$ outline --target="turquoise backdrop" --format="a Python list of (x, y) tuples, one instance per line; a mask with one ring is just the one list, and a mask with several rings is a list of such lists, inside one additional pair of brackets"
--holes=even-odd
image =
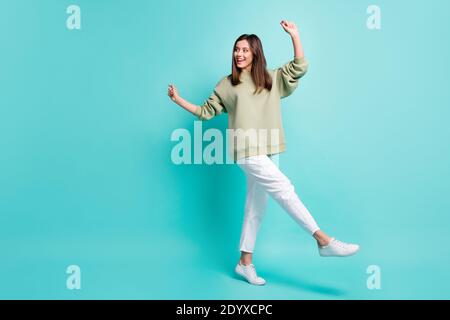
[[(450, 151), (449, 144), (450, 2), (445, 0), (349, 1), (327, 0), (228, 1), (23, 0), (0, 0), (0, 299), (449, 299), (450, 278), (450, 214)], [(283, 19), (296, 22), (310, 67), (296, 92), (281, 103), (288, 150), (280, 156), (280, 166), (294, 184), (299, 195), (324, 230), (342, 240), (360, 243), (360, 254), (346, 259), (320, 258), (313, 240), (271, 199), (258, 239), (254, 260), (267, 285), (263, 287), (250, 286), (232, 274), (239, 257), (238, 247), (246, 189), (244, 175), (236, 165), (174, 165), (170, 153), (175, 144), (170, 138), (175, 129), (184, 128), (193, 134), (195, 118), (167, 98), (167, 84), (174, 83), (184, 98), (202, 105), (220, 78), (230, 72), (232, 44), (241, 33), (256, 33), (262, 40), (269, 68), (279, 67), (294, 57), (290, 39), (278, 23)], [(81, 29), (69, 30), (66, 25), (68, 7), (74, 3), (81, 9)], [(374, 4), (381, 8), (381, 30), (367, 29), (368, 6)], [(68, 290), (66, 283), (70, 264), (81, 268), (81, 289)], [(379, 266), (382, 288), (370, 290), (367, 285), (369, 266)], [(209, 128), (227, 129), (226, 114), (202, 123), (204, 131)]]

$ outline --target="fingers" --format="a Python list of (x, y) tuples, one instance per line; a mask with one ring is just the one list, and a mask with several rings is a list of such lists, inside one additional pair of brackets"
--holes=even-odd
[(177, 92), (176, 88), (173, 84), (169, 84), (168, 87), (168, 96), (172, 98), (177, 94)]
[(280, 24), (284, 27), (287, 28), (295, 28), (295, 23), (285, 20), (282, 20)]

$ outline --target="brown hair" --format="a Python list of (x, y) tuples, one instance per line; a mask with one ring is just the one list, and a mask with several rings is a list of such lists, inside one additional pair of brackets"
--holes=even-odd
[(251, 70), (251, 75), (256, 87), (254, 94), (260, 92), (264, 89), (271, 90), (272, 86), (272, 79), (270, 75), (266, 69), (266, 61), (263, 50), (262, 44), (259, 38), (254, 34), (244, 34), (239, 36), (235, 42), (233, 47), (232, 64), (232, 72), (229, 77), (233, 86), (237, 85), (241, 83), (240, 78), (241, 71), (236, 65), (234, 54), (237, 42), (243, 40), (247, 40), (249, 44), (253, 57), (252, 65)]

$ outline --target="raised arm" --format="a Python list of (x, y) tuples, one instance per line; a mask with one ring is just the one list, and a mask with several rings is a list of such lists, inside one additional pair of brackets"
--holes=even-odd
[(280, 23), (283, 28), (291, 37), (294, 49), (294, 58), (304, 58), (304, 54), (297, 27), (295, 23), (284, 20)]
[(280, 23), (283, 28), (291, 37), (294, 48), (294, 57), (291, 61), (287, 63), (277, 70), (277, 86), (279, 90), (281, 98), (287, 97), (297, 88), (300, 78), (304, 76), (308, 69), (308, 61), (305, 59), (302, 46), (299, 35), (298, 29), (294, 23), (284, 20)]

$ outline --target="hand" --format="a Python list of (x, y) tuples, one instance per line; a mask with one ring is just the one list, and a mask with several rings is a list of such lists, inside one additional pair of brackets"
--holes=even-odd
[(282, 20), (281, 23), (280, 23), (284, 30), (292, 36), (298, 35), (298, 30), (296, 25), (295, 24), (295, 23), (287, 21), (288, 20)]
[(168, 95), (175, 103), (178, 100), (179, 96), (177, 88), (174, 85), (170, 84), (168, 88)]

